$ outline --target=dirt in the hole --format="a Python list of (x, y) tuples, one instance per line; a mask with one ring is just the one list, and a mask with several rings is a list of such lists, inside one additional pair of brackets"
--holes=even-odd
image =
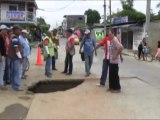
[(34, 85), (28, 88), (28, 91), (30, 91), (34, 93), (47, 93), (51, 92), (64, 91), (71, 89), (75, 87), (76, 87), (84, 82), (84, 80), (55, 80), (57, 81), (53, 80), (51, 81), (41, 81)]

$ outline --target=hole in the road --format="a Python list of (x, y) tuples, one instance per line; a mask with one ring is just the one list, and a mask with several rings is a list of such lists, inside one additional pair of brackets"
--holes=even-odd
[(53, 80), (49, 81), (41, 81), (34, 85), (28, 88), (28, 91), (30, 91), (34, 93), (47, 93), (61, 91), (65, 91), (73, 88), (76, 87), (84, 82), (84, 80)]

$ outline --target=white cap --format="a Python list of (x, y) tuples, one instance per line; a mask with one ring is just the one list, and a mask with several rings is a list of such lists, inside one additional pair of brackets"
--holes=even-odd
[(90, 32), (89, 28), (88, 30), (87, 28), (84, 33), (87, 34), (91, 33)]
[(22, 32), (23, 33), (24, 33), (28, 34), (27, 30), (23, 29)]
[(10, 29), (5, 25), (1, 25), (0, 28), (0, 30), (4, 29), (8, 29), (6, 30)]

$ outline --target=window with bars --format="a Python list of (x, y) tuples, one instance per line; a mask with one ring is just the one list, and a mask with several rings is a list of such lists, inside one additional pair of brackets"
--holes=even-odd
[(9, 7), (9, 11), (17, 11), (18, 9), (18, 5), (16, 4), (10, 4)]

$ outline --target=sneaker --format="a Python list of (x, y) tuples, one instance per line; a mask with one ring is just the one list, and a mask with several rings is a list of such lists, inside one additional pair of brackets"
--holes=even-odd
[(48, 75), (46, 75), (46, 77), (51, 78), (53, 76), (50, 74)]
[(58, 69), (54, 68), (51, 70), (58, 71), (56, 70)]
[(98, 87), (104, 87), (106, 86), (99, 83), (95, 85)]
[(90, 75), (91, 74), (86, 74), (85, 77), (89, 77)]
[(24, 91), (24, 89), (20, 88), (16, 89), (13, 89), (18, 92)]

